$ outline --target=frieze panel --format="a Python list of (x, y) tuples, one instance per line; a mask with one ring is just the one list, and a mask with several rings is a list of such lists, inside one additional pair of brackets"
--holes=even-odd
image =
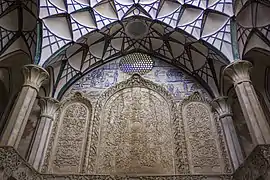
[[(0, 179), (7, 180), (10, 178), (18, 180), (73, 180), (228, 180), (237, 179), (251, 180), (262, 175), (266, 172), (269, 167), (269, 146), (261, 146), (251, 154), (251, 157), (253, 164), (251, 167), (249, 163), (243, 165), (235, 178), (232, 178), (231, 174), (204, 175), (199, 174), (197, 175), (179, 175), (157, 176), (129, 176), (125, 175), (121, 176), (113, 175), (102, 175), (68, 174), (42, 174), (33, 169), (18, 153), (14, 148), (10, 147), (0, 147)], [(258, 168), (261, 168), (258, 174)], [(253, 176), (253, 173), (256, 173), (256, 176)], [(261, 157), (257, 160), (258, 155)], [(249, 160), (246, 161), (249, 162)]]
[(87, 124), (88, 114), (87, 106), (86, 108), (82, 103), (75, 103), (77, 102), (69, 104), (63, 112), (62, 123), (60, 127), (55, 151), (54, 159), (52, 165), (52, 171), (65, 171), (64, 169), (71, 172), (79, 172), (78, 168), (81, 164), (82, 157), (83, 153), (85, 137)]

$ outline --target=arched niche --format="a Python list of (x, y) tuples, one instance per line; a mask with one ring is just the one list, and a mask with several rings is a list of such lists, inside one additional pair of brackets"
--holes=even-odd
[(231, 165), (230, 161), (228, 157), (228, 151), (226, 145), (224, 141), (224, 137), (222, 129), (217, 119), (217, 115), (212, 112), (212, 108), (207, 100), (201, 96), (198, 92), (196, 92), (183, 101), (180, 107), (182, 114), (187, 147), (188, 160), (191, 174), (196, 174), (231, 173)]
[(68, 173), (81, 173), (84, 165), (84, 161), (86, 152), (87, 134), (89, 130), (90, 121), (92, 113), (92, 106), (89, 100), (82, 95), (81, 93), (77, 92), (71, 97), (63, 101), (60, 106), (57, 117), (55, 121), (51, 132), (50, 139), (42, 171), (47, 172), (59, 174)]
[(105, 91), (100, 97), (95, 107), (95, 111), (91, 128), (89, 132), (89, 141), (86, 160), (85, 173), (90, 174), (157, 174), (168, 174), (189, 173), (186, 156), (185, 138), (183, 131), (183, 126), (180, 125), (176, 106), (169, 92), (164, 88), (136, 74), (126, 81), (121, 82)]

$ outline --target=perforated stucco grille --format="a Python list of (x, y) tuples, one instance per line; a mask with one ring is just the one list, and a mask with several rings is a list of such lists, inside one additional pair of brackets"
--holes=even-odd
[(137, 53), (132, 53), (134, 54), (130, 54), (123, 57), (120, 62), (120, 69), (124, 72), (130, 74), (138, 73), (139, 74), (144, 74), (152, 70), (154, 62), (153, 61), (150, 56), (149, 56), (145, 54)]

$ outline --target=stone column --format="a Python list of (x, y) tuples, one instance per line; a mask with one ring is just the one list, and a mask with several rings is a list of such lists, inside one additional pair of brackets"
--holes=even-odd
[(231, 64), (226, 67), (223, 72), (224, 77), (229, 79), (233, 82), (236, 93), (244, 116), (254, 144), (256, 145), (261, 144), (270, 144), (270, 130), (269, 125), (267, 122), (266, 117), (261, 106), (250, 78), (250, 72), (252, 65), (250, 62), (242, 60), (237, 60)]
[(0, 145), (7, 146), (12, 146), (17, 148), (21, 139), (23, 133), (31, 111), (38, 92), (42, 84), (50, 76), (46, 70), (39, 66), (31, 64), (32, 65), (25, 65), (22, 70), (22, 72), (24, 79), (24, 83), (15, 103), (14, 104), (10, 112), (7, 120), (7, 124), (1, 137)]
[(32, 145), (31, 152), (29, 158), (29, 163), (32, 164), (35, 169), (39, 170), (40, 168), (41, 163), (45, 153), (49, 138), (49, 134), (51, 127), (53, 119), (54, 121), (54, 116), (58, 107), (59, 103), (60, 102), (55, 99), (50, 97), (40, 98), (39, 104), (41, 108), (41, 112), (40, 119), (38, 126), (38, 128), (35, 135), (34, 141)]
[(215, 98), (212, 103), (213, 108), (218, 112), (220, 122), (221, 122), (225, 136), (227, 144), (231, 158), (234, 169), (236, 169), (242, 164), (244, 160), (240, 144), (239, 143), (236, 131), (233, 123), (231, 107), (229, 103), (228, 102), (228, 97), (224, 96), (216, 98)]

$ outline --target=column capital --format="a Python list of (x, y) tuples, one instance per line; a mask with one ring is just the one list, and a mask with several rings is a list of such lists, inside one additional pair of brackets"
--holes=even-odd
[(232, 116), (232, 112), (231, 107), (229, 102), (229, 98), (226, 96), (222, 96), (215, 98), (211, 103), (214, 109), (218, 112), (219, 115), (219, 119), (229, 116)]
[(243, 82), (251, 82), (250, 75), (250, 71), (253, 66), (251, 65), (253, 64), (248, 61), (244, 60), (236, 60), (230, 64), (223, 70), (223, 74), (225, 78), (229, 78), (234, 85), (235, 86)]
[(41, 108), (41, 115), (39, 116), (44, 117), (51, 119), (52, 120), (54, 119), (54, 115), (57, 110), (59, 107), (59, 101), (51, 97), (43, 97), (39, 99), (39, 104)]
[(27, 65), (25, 65), (22, 69), (22, 73), (24, 77), (24, 82), (23, 86), (29, 86), (33, 88), (38, 92), (40, 87), (41, 87), (42, 83), (49, 78), (49, 73), (43, 68), (37, 65), (31, 64)]

